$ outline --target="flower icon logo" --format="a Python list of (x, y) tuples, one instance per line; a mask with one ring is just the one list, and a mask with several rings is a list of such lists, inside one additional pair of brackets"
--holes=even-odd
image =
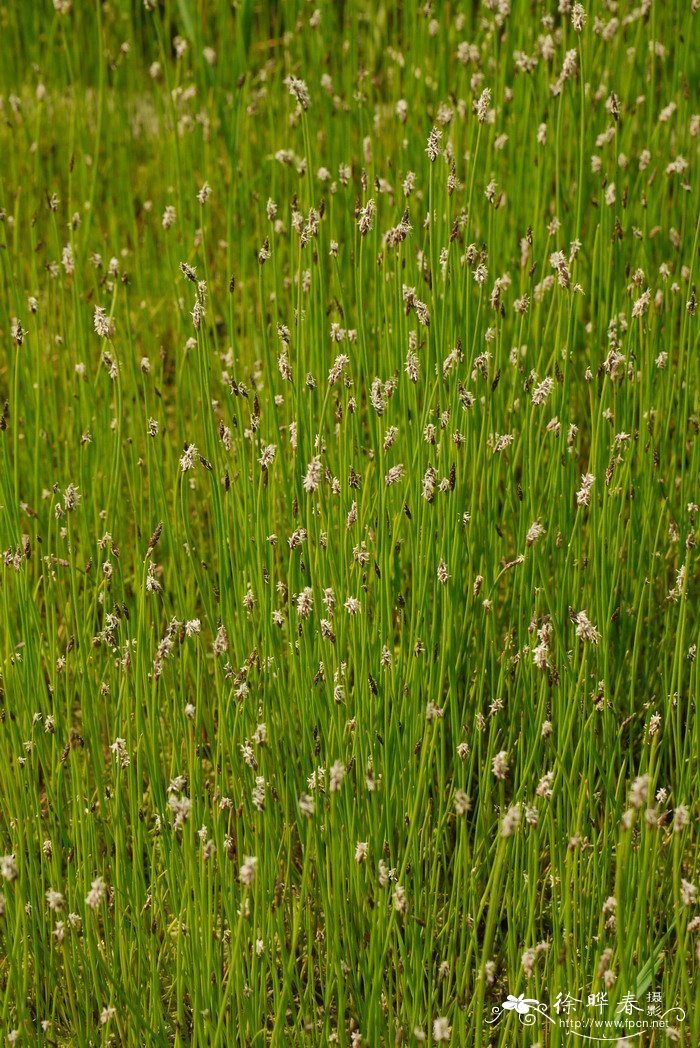
[(532, 999), (526, 999), (524, 993), (516, 997), (510, 993), (506, 1000), (502, 1005), (503, 1010), (510, 1011), (515, 1011), (520, 1015), (528, 1014), (532, 1006), (537, 1006), (538, 1002)]
[(507, 1012), (515, 1012), (523, 1025), (530, 1026), (537, 1022), (536, 1012), (549, 1022), (553, 1021), (547, 1013), (547, 1005), (540, 1003), (537, 999), (527, 998), (522, 994), (516, 997), (512, 994), (508, 994), (507, 998), (500, 1006), (495, 1006), (492, 1010), (493, 1018), (485, 1021), (490, 1025), (496, 1022)]

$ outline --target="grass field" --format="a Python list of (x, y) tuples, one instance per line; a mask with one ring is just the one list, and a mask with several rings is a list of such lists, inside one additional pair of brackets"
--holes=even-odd
[(699, 0), (579, 3), (490, 0), (480, 4), (237, 0), (6, 0), (0, 11), (0, 883), (0, 1035), (8, 1045), (222, 1046), (565, 1045), (590, 1043), (592, 1016), (609, 1022), (597, 1039), (619, 1045), (700, 1044), (698, 581), (700, 379), (698, 317), (700, 50)]

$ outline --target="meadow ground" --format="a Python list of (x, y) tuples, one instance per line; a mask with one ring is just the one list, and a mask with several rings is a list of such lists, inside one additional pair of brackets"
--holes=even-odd
[(0, 9), (0, 974), (0, 1036), (7, 1045), (263, 1046), (526, 1045), (700, 1043), (698, 616), (699, 422), (698, 262), (700, 102), (698, 1), (414, 3), (238, 0), (8, 0)]

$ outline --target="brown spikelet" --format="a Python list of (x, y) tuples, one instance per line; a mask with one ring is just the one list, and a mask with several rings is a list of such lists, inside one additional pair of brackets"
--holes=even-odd
[(161, 520), (156, 527), (149, 541), (146, 554), (147, 557), (154, 549), (160, 539), (163, 527), (163, 523)]

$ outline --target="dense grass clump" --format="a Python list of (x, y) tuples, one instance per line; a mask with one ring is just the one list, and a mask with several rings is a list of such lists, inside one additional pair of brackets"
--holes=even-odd
[[(700, 508), (698, 276), (700, 98), (698, 1), (581, 4), (491, 0), (478, 4), (189, 0), (10, 0), (0, 8), (0, 735), (0, 1034), (9, 1045), (197, 1045), (561, 1045), (579, 1042), (559, 1021), (568, 994), (581, 1018), (603, 1016), (608, 1044), (700, 1044), (698, 568)], [(622, 1023), (664, 1012), (666, 1018), (639, 1038)]]

